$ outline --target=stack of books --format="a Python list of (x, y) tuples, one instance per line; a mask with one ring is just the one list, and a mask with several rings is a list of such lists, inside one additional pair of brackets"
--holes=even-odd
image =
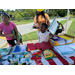
[(67, 35), (62, 35), (64, 36), (58, 36), (60, 37), (64, 39), (65, 39), (66, 43), (71, 43), (72, 42), (74, 38), (66, 36)]
[(54, 50), (62, 56), (64, 57), (68, 57), (75, 56), (75, 44), (69, 44), (67, 45), (56, 46), (55, 45)]
[(49, 40), (54, 44), (56, 40), (60, 45), (61, 45), (66, 43), (65, 39), (62, 38), (58, 36), (54, 37)]

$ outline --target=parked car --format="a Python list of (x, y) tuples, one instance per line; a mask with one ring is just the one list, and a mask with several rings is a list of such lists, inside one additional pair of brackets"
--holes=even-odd
[(36, 28), (34, 25), (34, 21), (32, 24), (32, 28), (33, 28), (37, 29)]

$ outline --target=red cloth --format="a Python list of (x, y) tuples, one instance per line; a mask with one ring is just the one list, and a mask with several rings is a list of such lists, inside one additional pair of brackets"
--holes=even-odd
[(29, 51), (36, 50), (36, 48), (33, 43), (29, 43), (31, 44), (27, 44), (28, 50)]
[(54, 47), (49, 43), (51, 42), (43, 42), (41, 43), (40, 44), (40, 45), (43, 50), (46, 49), (52, 49)]
[(36, 43), (35, 46), (37, 49), (42, 49), (40, 45), (40, 43)]

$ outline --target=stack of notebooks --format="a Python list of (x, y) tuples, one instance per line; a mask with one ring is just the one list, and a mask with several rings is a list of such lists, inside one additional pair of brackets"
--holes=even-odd
[(50, 39), (50, 42), (53, 43), (51, 44), (55, 46), (60, 45), (71, 43), (73, 42), (74, 38), (64, 35), (60, 36), (57, 36)]
[(66, 36), (67, 35), (62, 35), (64, 36), (58, 36), (66, 40), (66, 43), (71, 43), (72, 42), (74, 38)]
[(56, 46), (55, 45), (54, 50), (62, 56), (64, 57), (68, 57), (75, 56), (75, 43), (73, 43), (66, 45)]
[(64, 41), (66, 40), (60, 37), (56, 36), (57, 37), (54, 37), (50, 39), (53, 44), (55, 43), (56, 40), (60, 45), (65, 44), (66, 41)]

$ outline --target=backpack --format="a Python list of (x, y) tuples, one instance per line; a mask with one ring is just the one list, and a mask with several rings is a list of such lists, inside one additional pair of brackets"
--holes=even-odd
[[(22, 36), (18, 31), (19, 39), (20, 43), (22, 43)], [(14, 29), (12, 32), (13, 35), (14, 33), (14, 39), (17, 40), (16, 33)]]

